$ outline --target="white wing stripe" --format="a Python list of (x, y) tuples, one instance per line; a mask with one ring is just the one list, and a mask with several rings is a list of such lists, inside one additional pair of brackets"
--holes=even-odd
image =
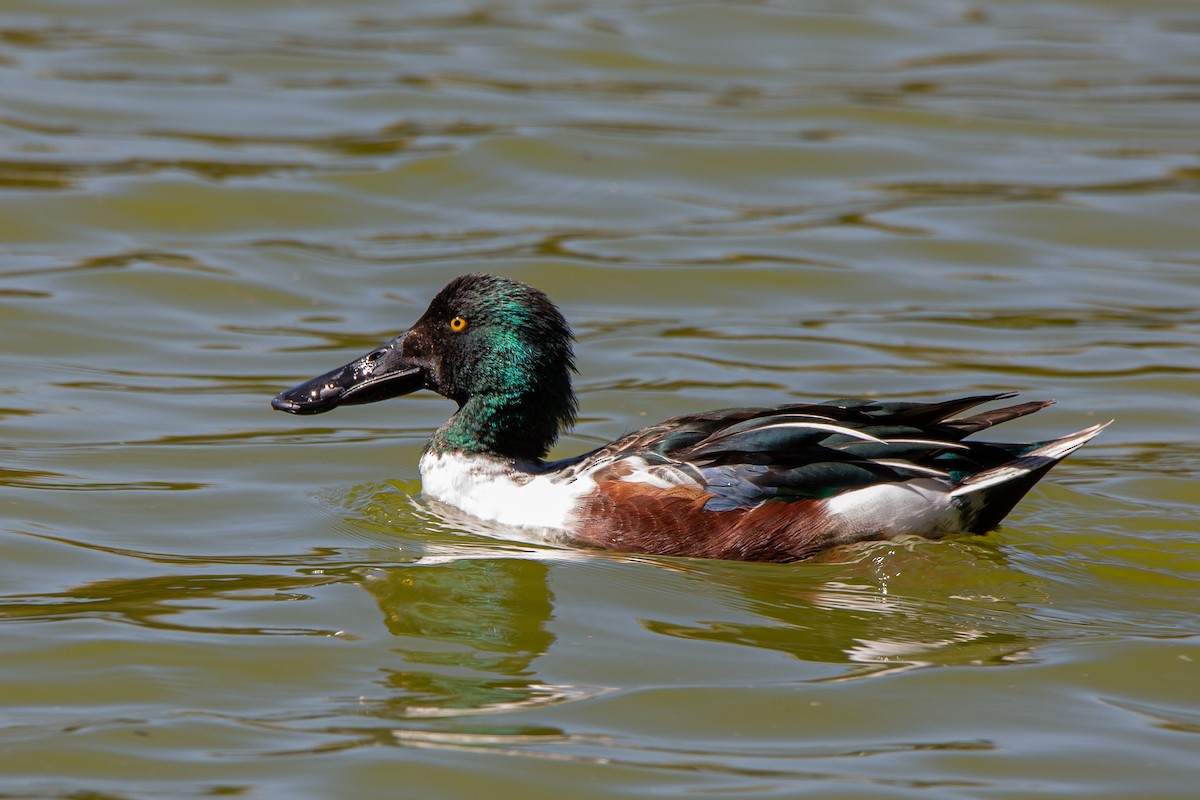
[(844, 435), (863, 440), (878, 443), (886, 443), (886, 441), (857, 430), (838, 425), (812, 422), (784, 422), (760, 426), (752, 429), (719, 434), (708, 439), (701, 443), (701, 448), (707, 443), (723, 439), (774, 428), (791, 428), (821, 430)]

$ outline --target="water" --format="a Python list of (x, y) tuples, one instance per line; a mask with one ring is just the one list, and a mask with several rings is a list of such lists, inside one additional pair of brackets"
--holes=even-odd
[[(1200, 163), (1197, 159), (1200, 10), (1189, 0), (1037, 2), (471, 3), (7, 0), (0, 10), (0, 592), (0, 796), (100, 798), (806, 796), (828, 798), (1193, 797), (1200, 751), (1196, 401), (1200, 359)], [(496, 541), (423, 505), (415, 465), (424, 438), (451, 410), (428, 394), (303, 420), (270, 411), (273, 393), (355, 356), (405, 327), (452, 275), (487, 270), (535, 283), (558, 301), (578, 331), (582, 422), (554, 453), (565, 456), (678, 412), (860, 394), (920, 398), (1012, 389), (1059, 404), (1010, 426), (1014, 438), (1047, 438), (1113, 417), (1117, 422), (1030, 495), (998, 534), (950, 541), (873, 544), (802, 565), (759, 565), (574, 553)]]

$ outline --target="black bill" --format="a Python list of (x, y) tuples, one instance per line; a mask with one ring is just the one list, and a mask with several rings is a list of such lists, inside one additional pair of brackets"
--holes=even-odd
[(295, 414), (306, 415), (326, 412), (340, 405), (363, 404), (387, 399), (416, 391), (424, 387), (425, 375), (421, 366), (405, 361), (402, 355), (404, 333), (381, 347), (348, 364), (307, 381), (277, 395), (272, 401), (273, 408)]

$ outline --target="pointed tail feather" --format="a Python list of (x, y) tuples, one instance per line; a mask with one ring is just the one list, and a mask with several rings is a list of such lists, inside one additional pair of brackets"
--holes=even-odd
[(1005, 464), (979, 472), (964, 480), (948, 495), (952, 498), (970, 498), (975, 512), (970, 528), (971, 532), (981, 533), (994, 529), (1031, 488), (1056, 464), (1092, 439), (1110, 424), (1111, 420), (1044, 444)]
[(889, 421), (895, 423), (905, 423), (918, 426), (929, 425), (940, 422), (953, 422), (949, 417), (984, 403), (1007, 399), (1017, 396), (1017, 392), (1005, 392), (993, 394), (962, 397), (946, 401), (930, 403), (919, 402), (915, 403), (887, 403), (891, 410), (887, 417)]
[(1035, 412), (1053, 404), (1053, 400), (1028, 402), (982, 412), (970, 416), (945, 420), (943, 424), (948, 427), (963, 431), (967, 435)]

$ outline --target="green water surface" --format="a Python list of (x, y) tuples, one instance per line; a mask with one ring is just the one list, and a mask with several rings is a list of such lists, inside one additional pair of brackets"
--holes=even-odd
[[(1200, 781), (1200, 445), (1200, 7), (1192, 0), (682, 2), (159, 0), (4, 0), (0, 23), (0, 798), (505, 798), (742, 797), (887, 798), (1194, 798)], [(430, 393), (307, 419), (270, 411), (275, 392), (340, 364), (402, 330), (451, 276), (490, 270), (538, 285), (559, 302), (578, 334), (581, 422), (554, 453), (568, 456), (670, 415), (708, 408), (849, 396), (916, 398), (1011, 390), (1059, 404), (1006, 427), (1012, 439), (1045, 439), (1115, 417), (1103, 436), (1065, 462), (989, 537), (870, 544), (800, 565), (759, 565), (571, 552), (497, 540), (421, 501), (416, 463), (425, 437), (453, 408)]]

